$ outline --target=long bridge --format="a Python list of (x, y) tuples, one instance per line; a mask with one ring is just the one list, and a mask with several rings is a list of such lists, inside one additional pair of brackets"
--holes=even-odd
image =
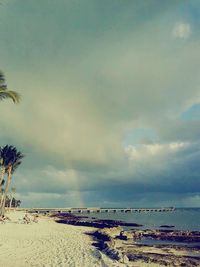
[(95, 208), (96, 207), (92, 208), (18, 208), (17, 210), (30, 212), (33, 213), (48, 213), (52, 212), (63, 213), (104, 213), (114, 212), (112, 213), (122, 212), (126, 213), (131, 212), (171, 212), (175, 210), (175, 208), (174, 207), (156, 208), (97, 208), (99, 207)]

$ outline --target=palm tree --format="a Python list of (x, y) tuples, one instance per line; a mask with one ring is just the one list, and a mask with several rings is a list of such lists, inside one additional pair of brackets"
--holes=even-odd
[(3, 184), (4, 186), (5, 179), (4, 181), (5, 170), (4, 165), (3, 167), (2, 163), (0, 163), (1, 168), (0, 173), (0, 193), (1, 195)]
[(4, 178), (5, 172), (5, 168), (3, 160), (3, 157), (2, 157), (6, 150), (7, 150), (8, 146), (6, 146), (3, 148), (0, 147), (0, 168), (1, 166), (0, 175), (0, 195), (1, 193), (0, 205), (0, 207), (3, 199), (3, 193), (4, 191), (3, 186), (5, 182)]
[[(4, 193), (4, 188), (1, 187), (0, 196), (0, 207), (1, 207), (3, 199)], [(3, 181), (5, 181), (4, 179)]]
[(16, 192), (16, 188), (14, 187), (12, 187), (11, 190), (10, 198), (9, 209), (11, 209), (14, 196), (14, 195)]
[(7, 89), (7, 86), (5, 82), (5, 77), (2, 71), (0, 71), (0, 100), (6, 99), (8, 98), (12, 99), (14, 103), (18, 103), (20, 100), (20, 96), (17, 92), (13, 91)]
[(0, 210), (0, 215), (4, 215), (5, 211), (5, 203), (8, 192), (12, 177), (12, 175), (20, 164), (21, 164), (21, 159), (25, 156), (20, 152), (18, 152), (16, 148), (13, 146), (9, 146), (7, 145), (1, 149), (1, 157), (5, 171), (6, 175), (7, 173), (7, 177), (5, 187), (2, 198)]

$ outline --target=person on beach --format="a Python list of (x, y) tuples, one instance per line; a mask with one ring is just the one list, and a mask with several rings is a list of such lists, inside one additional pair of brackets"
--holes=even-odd
[(25, 224), (26, 223), (27, 224), (31, 223), (31, 220), (27, 213), (26, 213), (23, 218)]
[(0, 221), (3, 225), (5, 223), (5, 219), (4, 216), (2, 216), (0, 217)]
[(0, 222), (3, 223), (5, 223), (7, 221), (11, 221), (11, 219), (7, 216), (2, 215), (0, 218)]

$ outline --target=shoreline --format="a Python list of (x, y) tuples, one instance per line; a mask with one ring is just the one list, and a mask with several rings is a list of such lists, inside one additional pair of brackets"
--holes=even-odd
[[(92, 226), (98, 229), (90, 234), (93, 238), (94, 242), (93, 245), (99, 249), (103, 253), (112, 259), (127, 265), (136, 266), (154, 266), (168, 266), (172, 267), (179, 266), (199, 266), (200, 256), (199, 247), (200, 249), (200, 231), (186, 231), (173, 229), (173, 226), (167, 225), (162, 225), (157, 229), (139, 229), (142, 225), (131, 223), (126, 223), (122, 221), (110, 220), (99, 220), (95, 218), (89, 218), (86, 216), (81, 217), (79, 216), (68, 214), (58, 214), (54, 215), (57, 218), (56, 222), (72, 225)], [(122, 226), (133, 226), (136, 228), (129, 230), (124, 230)], [(144, 243), (145, 240), (151, 241), (147, 244)], [(163, 242), (166, 244), (161, 244)]]
[[(81, 218), (87, 220), (89, 218), (84, 218), (69, 214), (68, 217), (73, 224), (76, 219), (79, 224), (70, 225), (65, 223), (58, 223), (59, 220), (63, 220), (63, 214), (49, 214), (47, 215), (39, 214), (38, 223), (26, 224), (17, 223), (25, 212), (15, 211), (5, 214), (12, 220), (4, 224), (0, 224), (0, 257), (0, 266), (13, 267), (34, 267), (38, 266), (67, 267), (135, 267), (184, 266), (200, 266), (195, 263), (195, 255), (187, 255), (186, 250), (176, 247), (167, 247), (149, 246), (134, 243), (133, 237), (133, 233), (126, 231), (120, 226), (113, 227), (111, 221), (100, 221), (96, 226), (101, 224), (102, 227), (80, 226)], [(135, 235), (137, 235), (142, 230), (135, 228)], [(163, 254), (165, 259), (170, 265), (166, 265), (166, 261), (163, 263)], [(172, 261), (180, 263), (178, 265), (172, 265)], [(190, 249), (190, 253), (196, 254), (196, 251)], [(120, 221), (114, 221), (115, 224), (124, 223)], [(103, 227), (106, 223), (110, 227)], [(187, 265), (180, 265), (185, 261)], [(29, 213), (30, 217), (34, 215)]]
[[(155, 263), (159, 266), (168, 266), (172, 267), (179, 266), (200, 266), (200, 250), (199, 252), (200, 245), (196, 246), (186, 246), (180, 245), (183, 235), (185, 240), (187, 239), (190, 244), (194, 241), (199, 242), (200, 238), (200, 233), (192, 234), (181, 231), (171, 232), (170, 235), (166, 234), (158, 230), (143, 230), (125, 231), (120, 227), (115, 227), (113, 228), (106, 228), (95, 231), (93, 234), (95, 242), (94, 244), (99, 250), (104, 252), (110, 257), (121, 262), (137, 263), (139, 259), (139, 262), (145, 264)], [(158, 240), (171, 240), (175, 238), (180, 241), (179, 245), (167, 244), (168, 245), (154, 244), (143, 244), (138, 243), (138, 240), (142, 240), (146, 236)]]

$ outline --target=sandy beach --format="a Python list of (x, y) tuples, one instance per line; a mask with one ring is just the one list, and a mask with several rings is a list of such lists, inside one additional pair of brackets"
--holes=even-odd
[(50, 267), (64, 266), (77, 267), (118, 266), (126, 266), (123, 264), (115, 263), (104, 255), (103, 255), (91, 245), (92, 241), (90, 237), (84, 234), (87, 231), (93, 230), (92, 228), (67, 225), (57, 223), (53, 220), (47, 217), (40, 217), (38, 223), (26, 224), (20, 224), (16, 222), (23, 217), (24, 213), (19, 211), (7, 214), (12, 221), (4, 224), (0, 224), (0, 266), (4, 267), (29, 267), (33, 266)]
[[(118, 261), (112, 259), (92, 245), (94, 241), (90, 235), (86, 234), (94, 232), (95, 228), (90, 227), (69, 225), (55, 222), (55, 218), (40, 215), (37, 223), (33, 223), (29, 224), (19, 223), (23, 217), (25, 213), (20, 211), (13, 211), (6, 214), (12, 220), (4, 224), (0, 224), (0, 266), (4, 267), (63, 267), (133, 267), (154, 267), (165, 266), (161, 264), (150, 262), (145, 262), (141, 260), (128, 261)], [(161, 253), (163, 252), (155, 248), (151, 248), (151, 253)], [(143, 247), (139, 248), (133, 248), (136, 253), (140, 248), (145, 253), (148, 248)], [(118, 240), (118, 246), (119, 248), (123, 246), (123, 240), (121, 244)]]

